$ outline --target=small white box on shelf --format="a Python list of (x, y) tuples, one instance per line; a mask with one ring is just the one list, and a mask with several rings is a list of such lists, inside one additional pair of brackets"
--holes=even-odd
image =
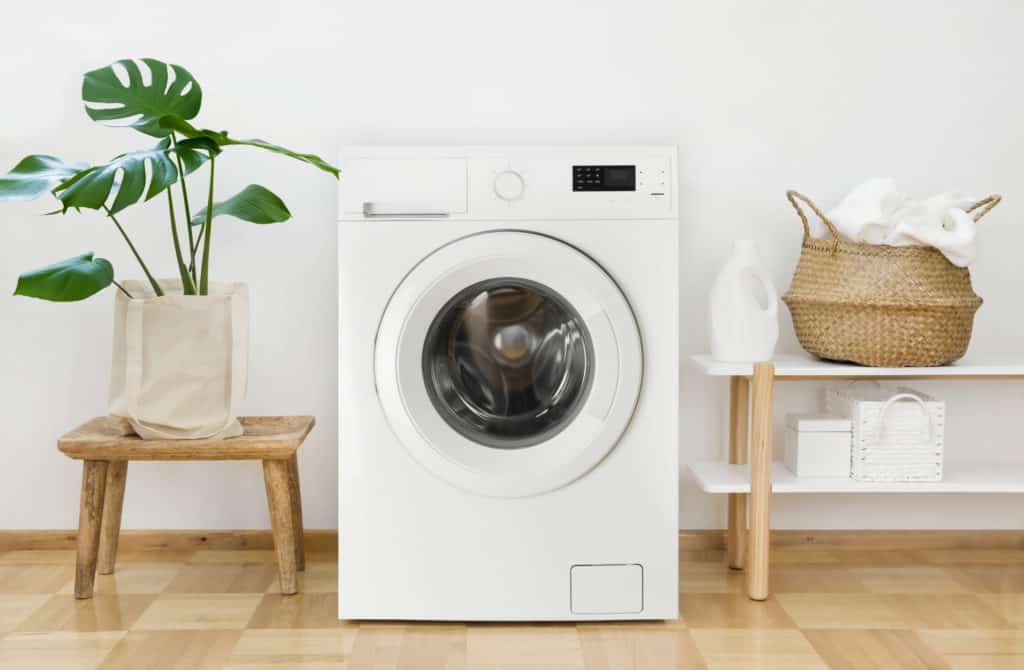
[(849, 419), (833, 416), (819, 416), (804, 414), (788, 414), (786, 420), (784, 462), (789, 469), (799, 477), (849, 477), (851, 472), (851, 455), (852, 425)]

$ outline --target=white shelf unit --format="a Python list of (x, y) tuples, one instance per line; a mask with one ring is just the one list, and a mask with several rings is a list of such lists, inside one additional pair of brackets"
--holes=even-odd
[[(774, 462), (772, 468), (772, 494), (810, 493), (1024, 493), (1024, 466), (999, 464), (946, 467), (943, 480), (939, 482), (861, 482), (848, 478), (832, 478), (798, 477), (782, 463)], [(750, 492), (750, 466), (745, 464), (732, 464), (721, 462), (698, 462), (690, 465), (690, 471), (702, 491), (712, 494), (746, 494)]]
[(806, 355), (781, 355), (770, 361), (756, 364), (719, 362), (703, 354), (691, 357), (691, 364), (705, 376), (730, 378), (729, 462), (707, 462), (691, 464), (690, 470), (701, 489), (709, 493), (729, 495), (727, 558), (730, 567), (747, 569), (747, 594), (753, 600), (763, 600), (768, 597), (770, 550), (770, 501), (773, 494), (814, 493), (1024, 493), (1024, 465), (984, 464), (945, 466), (943, 482), (860, 482), (846, 478), (798, 478), (783, 464), (773, 460), (773, 435), (774, 385), (779, 382), (871, 379), (1024, 380), (1024, 354), (985, 357), (968, 357), (946, 367), (880, 368), (822, 361)]

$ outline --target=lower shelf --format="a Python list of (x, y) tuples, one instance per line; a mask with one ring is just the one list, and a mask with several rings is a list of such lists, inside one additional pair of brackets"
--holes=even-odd
[[(946, 467), (943, 482), (915, 482), (876, 483), (860, 482), (847, 478), (802, 478), (795, 476), (782, 462), (774, 462), (772, 469), (772, 493), (781, 493), (1024, 493), (1024, 466), (999, 464)], [(690, 464), (690, 469), (702, 491), (713, 494), (750, 493), (749, 465), (737, 465), (719, 462), (702, 462)]]

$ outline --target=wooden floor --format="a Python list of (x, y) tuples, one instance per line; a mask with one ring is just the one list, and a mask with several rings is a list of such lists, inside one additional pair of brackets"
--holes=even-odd
[(283, 597), (277, 591), (272, 551), (244, 550), (125, 552), (116, 575), (98, 577), (95, 598), (77, 602), (73, 597), (74, 557), (69, 550), (0, 553), (0, 667), (7, 668), (324, 668), (396, 669), (589, 668), (606, 670), (640, 668), (777, 668), (783, 670), (811, 668), (945, 668), (968, 670), (1024, 668), (1024, 552), (1003, 549), (900, 552), (866, 551), (817, 551), (795, 548), (779, 550), (773, 557), (773, 597), (761, 604), (744, 597), (742, 574), (727, 571), (721, 551), (682, 553), (680, 621), (660, 623), (505, 625), (380, 624), (358, 625), (336, 621), (336, 555), (311, 553), (299, 596)]

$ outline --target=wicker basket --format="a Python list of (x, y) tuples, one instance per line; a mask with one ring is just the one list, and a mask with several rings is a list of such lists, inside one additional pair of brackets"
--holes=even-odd
[(826, 389), (826, 410), (833, 414), (850, 418), (852, 423), (851, 478), (860, 481), (889, 482), (933, 482), (942, 480), (945, 425), (945, 403), (920, 392), (900, 386), (891, 390), (881, 385), (859, 382)]
[[(823, 359), (852, 362), (875, 367), (942, 366), (963, 357), (970, 340), (975, 312), (983, 301), (972, 289), (969, 271), (953, 265), (933, 247), (872, 245), (841, 240), (836, 228), (810, 199), (794, 190), (786, 192), (804, 227), (802, 251), (790, 288), (782, 298), (791, 312), (797, 337), (804, 350)], [(823, 222), (833, 239), (818, 239), (811, 236), (809, 222), (799, 203), (804, 202)], [(968, 209), (977, 221), (1001, 201), (999, 195), (988, 196)]]

